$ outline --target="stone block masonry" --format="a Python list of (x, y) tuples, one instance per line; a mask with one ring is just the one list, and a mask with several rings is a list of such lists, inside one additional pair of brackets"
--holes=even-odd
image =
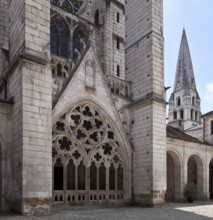
[(50, 1), (47, 0), (43, 1), (22, 0), (18, 1), (12, 0), (9, 9), (11, 19), (10, 24), (10, 59), (12, 63), (14, 59), (16, 64), (9, 72), (8, 82), (9, 98), (14, 97), (14, 105), (12, 111), (12, 198), (12, 206), (14, 210), (26, 215), (32, 215), (49, 214), (52, 201), (52, 108), (52, 81), (51, 70), (48, 65), (50, 49), (49, 48), (50, 44), (49, 40), (50, 32)]
[(23, 171), (22, 175), (23, 179), (23, 213), (38, 214), (48, 214), (50, 211), (50, 206), (52, 202), (52, 135), (51, 137), (52, 129), (52, 113), (51, 90), (51, 72), (48, 67), (26, 61), (23, 61), (23, 82), (22, 87), (23, 91), (22, 104), (23, 111), (22, 126), (23, 134), (22, 139), (23, 147), (23, 168), (22, 166)]
[(132, 82), (131, 90), (131, 94), (134, 101), (130, 107), (131, 123), (131, 139), (134, 146), (133, 161), (133, 194), (136, 203), (152, 206), (164, 202), (164, 196), (166, 188), (166, 134), (164, 89), (163, 64), (163, 48), (162, 17), (162, 1), (134, 1), (128, 0), (126, 3), (126, 79)]

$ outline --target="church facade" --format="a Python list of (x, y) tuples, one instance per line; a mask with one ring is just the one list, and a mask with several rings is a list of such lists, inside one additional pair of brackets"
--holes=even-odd
[[(196, 87), (190, 54), (185, 32), (183, 34), (176, 76), (175, 90), (170, 99), (170, 119), (168, 127), (166, 123), (166, 106), (164, 82), (163, 0), (145, 0), (141, 1), (121, 0), (50, 0), (37, 1), (24, 0), (0, 0), (0, 157), (0, 210), (13, 210), (26, 215), (50, 214), (52, 204), (99, 204), (133, 202), (137, 204), (151, 206), (169, 201), (184, 201), (183, 190), (186, 182), (194, 182), (198, 189), (198, 199), (205, 200), (213, 196), (213, 150), (212, 144), (213, 126), (212, 112), (203, 115), (204, 127), (201, 123), (200, 100)], [(195, 124), (205, 130), (204, 139), (198, 139), (184, 132)]]

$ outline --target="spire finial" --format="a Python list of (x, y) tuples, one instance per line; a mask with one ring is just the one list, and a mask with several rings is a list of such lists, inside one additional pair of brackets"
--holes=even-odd
[(183, 89), (184, 89), (186, 93), (190, 88), (194, 88), (196, 89), (194, 74), (193, 69), (190, 52), (186, 34), (184, 26), (182, 36), (178, 59), (176, 73), (175, 79), (175, 83), (174, 90)]

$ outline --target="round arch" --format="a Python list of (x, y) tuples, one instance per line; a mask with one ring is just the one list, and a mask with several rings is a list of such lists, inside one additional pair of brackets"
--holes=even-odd
[(204, 163), (202, 157), (198, 154), (193, 154), (188, 157), (187, 164), (187, 183), (194, 183), (197, 187), (198, 194), (197, 199), (201, 199), (201, 201), (204, 197)]
[(171, 150), (167, 150), (167, 186), (166, 197), (166, 201), (180, 201), (181, 199), (182, 194), (181, 191), (181, 165), (182, 163), (180, 157), (176, 151), (169, 149)]

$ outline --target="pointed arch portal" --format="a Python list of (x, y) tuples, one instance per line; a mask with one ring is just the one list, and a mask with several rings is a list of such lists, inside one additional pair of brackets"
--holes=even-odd
[(77, 203), (90, 203), (93, 201), (97, 202), (113, 200), (122, 200), (124, 196), (124, 180), (126, 159), (123, 146), (118, 134), (114, 126), (99, 108), (91, 104), (84, 103), (75, 106), (54, 123), (53, 128), (53, 167), (54, 202)]

